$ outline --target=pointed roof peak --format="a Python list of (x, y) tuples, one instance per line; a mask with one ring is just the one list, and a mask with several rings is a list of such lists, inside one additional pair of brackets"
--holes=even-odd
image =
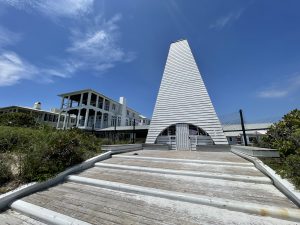
[(175, 43), (183, 41), (187, 41), (187, 39), (183, 38), (184, 39), (180, 39), (172, 42), (172, 44)]

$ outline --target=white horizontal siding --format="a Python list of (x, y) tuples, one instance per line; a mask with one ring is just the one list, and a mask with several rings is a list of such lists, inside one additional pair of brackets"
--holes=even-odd
[(183, 123), (188, 123), (196, 125), (206, 131), (212, 138), (215, 144), (228, 144), (210, 98), (197, 66), (190, 48), (187, 41), (185, 40), (171, 44), (160, 87), (154, 111), (147, 138), (146, 143), (154, 143), (160, 132), (172, 124)]

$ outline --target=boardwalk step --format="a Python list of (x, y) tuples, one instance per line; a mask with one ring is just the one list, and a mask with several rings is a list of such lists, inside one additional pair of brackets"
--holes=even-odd
[(10, 208), (26, 215), (30, 217), (34, 218), (47, 224), (58, 225), (90, 225), (90, 224), (80, 220), (61, 214), (45, 208), (20, 200), (17, 200), (11, 204)]
[(146, 195), (163, 198), (185, 202), (193, 203), (202, 205), (206, 205), (215, 207), (239, 212), (243, 212), (262, 216), (266, 216), (298, 222), (300, 222), (300, 210), (298, 209), (275, 207), (269, 206), (250, 203), (242, 202), (231, 200), (226, 200), (219, 198), (190, 194), (157, 189), (155, 188), (151, 188), (134, 185), (131, 185), (115, 182), (106, 181), (72, 175), (67, 177), (67, 180), (72, 182), (94, 186), (114, 190), (138, 194)]
[(272, 181), (267, 177), (241, 176), (243, 175), (231, 175), (212, 173), (203, 172), (187, 171), (179, 170), (167, 169), (163, 169), (147, 167), (131, 166), (114, 164), (104, 163), (96, 163), (95, 166), (103, 168), (104, 168), (135, 171), (154, 173), (167, 174), (180, 175), (187, 176), (202, 177), (216, 179), (228, 180), (235, 181), (239, 181), (253, 183), (268, 184), (272, 184)]
[(247, 163), (229, 162), (217, 161), (201, 160), (183, 159), (168, 158), (152, 157), (135, 156), (123, 155), (114, 155), (111, 157), (116, 158), (132, 159), (147, 160), (157, 161), (170, 162), (191, 163), (207, 164), (232, 166), (247, 167), (253, 167), (253, 164), (251, 163)]

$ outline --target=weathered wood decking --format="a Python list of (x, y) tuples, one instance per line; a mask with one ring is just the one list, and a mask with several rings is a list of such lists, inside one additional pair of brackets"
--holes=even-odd
[[(171, 191), (175, 193), (189, 194), (210, 198), (214, 198), (237, 202), (243, 205), (250, 203), (267, 206), (282, 207), (297, 209), (295, 205), (273, 186), (265, 176), (247, 161), (229, 152), (191, 152), (142, 150), (114, 156), (110, 159), (102, 161), (99, 165), (75, 175), (81, 177), (132, 185), (144, 188), (154, 188), (158, 190)], [(264, 224), (298, 224), (295, 222), (223, 209), (211, 206), (191, 203), (164, 198), (124, 191), (67, 181), (61, 184), (23, 198), (21, 200), (91, 224), (146, 224), (150, 225), (161, 224)], [(0, 224), (44, 224), (12, 210), (9, 210), (0, 214)], [(252, 178), (253, 181), (243, 181), (208, 177), (180, 175), (163, 173), (164, 168), (166, 170), (192, 172), (205, 172), (205, 174)], [(101, 164), (114, 165), (123, 165), (122, 169), (101, 167)], [(140, 167), (154, 169), (152, 172), (139, 171)], [(256, 183), (254, 179), (265, 180), (265, 183)], [(160, 169), (163, 171), (157, 173), (155, 169)], [(123, 166), (133, 167), (128, 170)], [(178, 159), (178, 161), (172, 161), (167, 159)], [(199, 162), (191, 161), (185, 160), (199, 160)]]

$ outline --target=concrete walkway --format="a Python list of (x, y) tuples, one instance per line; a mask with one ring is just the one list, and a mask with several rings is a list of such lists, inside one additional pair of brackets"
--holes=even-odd
[(92, 168), (71, 176), (63, 183), (19, 200), (12, 204), (11, 209), (0, 214), (0, 224), (137, 224), (181, 224), (296, 224), (299, 209), (279, 191), (273, 186), (271, 180), (255, 168), (252, 164), (230, 152), (191, 152), (143, 150), (116, 155), (109, 159), (98, 163)]

